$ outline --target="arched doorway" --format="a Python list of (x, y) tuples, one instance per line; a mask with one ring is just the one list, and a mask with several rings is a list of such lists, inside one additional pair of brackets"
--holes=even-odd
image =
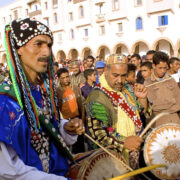
[(55, 57), (57, 57), (57, 61), (60, 60), (65, 60), (66, 59), (66, 55), (64, 51), (62, 50), (61, 50), (57, 52), (57, 56)]
[(180, 58), (180, 48), (179, 46), (177, 57)]
[(82, 52), (82, 58), (84, 59), (88, 57), (90, 55), (92, 55), (92, 50), (89, 48), (87, 47), (83, 49)]
[(69, 57), (68, 55), (69, 59), (73, 60), (77, 60), (78, 58), (78, 51), (75, 49), (71, 49), (69, 52)]
[(106, 59), (109, 54), (110, 56), (110, 51), (108, 47), (106, 46), (101, 46), (100, 48), (99, 46), (98, 52), (99, 53), (97, 53), (99, 57), (105, 61), (105, 59)]
[(113, 52), (116, 54), (121, 55), (119, 56), (126, 55), (126, 57), (129, 53), (129, 51), (126, 45), (122, 44), (117, 44), (119, 45), (116, 45)]
[(138, 54), (141, 56), (145, 55), (148, 50), (149, 50), (149, 47), (145, 42), (139, 41), (135, 43), (132, 48), (132, 53), (135, 54), (133, 53)]
[(171, 57), (175, 54), (174, 53), (173, 47), (171, 43), (172, 42), (167, 41), (169, 40), (162, 39), (160, 40), (158, 40), (154, 45), (154, 49), (157, 51), (162, 51), (166, 53)]

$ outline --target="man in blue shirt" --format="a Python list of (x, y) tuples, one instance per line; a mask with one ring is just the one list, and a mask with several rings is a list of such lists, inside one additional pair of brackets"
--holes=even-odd
[(63, 180), (68, 179), (63, 176), (67, 173), (68, 167), (68, 161), (75, 162), (67, 145), (70, 145), (76, 141), (77, 137), (75, 134), (81, 134), (85, 131), (81, 120), (75, 119), (69, 122), (65, 120), (60, 120), (57, 104), (56, 89), (55, 91), (52, 51), (53, 38), (52, 33), (49, 28), (40, 22), (29, 18), (20, 20), (15, 20), (10, 24), (5, 27), (5, 42), (8, 65), (10, 70), (10, 78), (6, 83), (0, 86), (0, 115), (1, 119), (0, 124), (0, 161), (3, 165), (0, 170), (0, 179), (32, 180), (36, 179), (41, 180), (51, 179), (52, 180)]

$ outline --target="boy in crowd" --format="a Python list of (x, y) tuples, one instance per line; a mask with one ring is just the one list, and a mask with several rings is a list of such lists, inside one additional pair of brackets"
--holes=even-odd
[(136, 81), (136, 75), (135, 75), (137, 67), (133, 64), (128, 64), (128, 70), (126, 79), (130, 84), (134, 84)]
[(99, 77), (104, 73), (105, 63), (102, 61), (97, 61), (96, 65), (97, 77), (96, 82), (98, 85), (99, 81)]
[(142, 76), (144, 79), (144, 80), (148, 79), (151, 75), (152, 71), (152, 63), (149, 61), (145, 61), (147, 62), (143, 62), (140, 67), (141, 67), (141, 72)]
[[(60, 68), (57, 73), (59, 82), (60, 82), (60, 86), (57, 88), (58, 102), (59, 107), (62, 114), (63, 118), (68, 119), (72, 119), (76, 117), (84, 119), (84, 112), (83, 102), (84, 98), (82, 97), (80, 88), (76, 85), (73, 85), (70, 81), (69, 73), (67, 69), (63, 68)], [(72, 146), (72, 152), (75, 153), (84, 152), (84, 138), (82, 135), (78, 137), (78, 141)]]
[(176, 74), (180, 68), (180, 59), (176, 57), (173, 57), (169, 59), (169, 68), (168, 73), (169, 75)]
[(152, 63), (153, 63), (153, 57), (156, 51), (152, 50), (149, 50), (146, 54), (146, 61), (148, 61)]
[(87, 62), (86, 60), (87, 65), (87, 69), (94, 69), (94, 64), (95, 58), (94, 57), (90, 55), (90, 56), (87, 57)]
[[(147, 88), (148, 92), (148, 98), (152, 103), (152, 111), (154, 116), (155, 116), (160, 113), (165, 112), (169, 112), (170, 114), (158, 119), (155, 124), (155, 128), (163, 124), (170, 123), (175, 123), (180, 124), (180, 119), (179, 115), (180, 109), (180, 98), (179, 100), (180, 94), (180, 90), (177, 85), (177, 84), (174, 79), (170, 77), (167, 73), (169, 58), (169, 57), (166, 53), (159, 51), (154, 54), (153, 59), (153, 70), (151, 74), (150, 78), (147, 79), (144, 84), (147, 86), (147, 85), (151, 85), (151, 86)], [(160, 83), (156, 84), (158, 83), (156, 82), (162, 82)]]
[(85, 99), (87, 98), (89, 94), (93, 89), (93, 87), (94, 87), (96, 83), (95, 84), (97, 76), (97, 75), (95, 70), (93, 69), (88, 69), (84, 71), (84, 76), (86, 80), (85, 85), (82, 87), (81, 88), (82, 95), (83, 95)]

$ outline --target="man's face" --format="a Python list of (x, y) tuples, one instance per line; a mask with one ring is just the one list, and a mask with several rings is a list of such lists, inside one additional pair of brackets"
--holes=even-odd
[(97, 76), (96, 71), (94, 71), (91, 76), (88, 77), (94, 82), (96, 82)]
[(105, 76), (108, 83), (110, 87), (116, 90), (117, 91), (121, 91), (125, 82), (127, 73), (127, 65), (125, 64), (114, 64), (112, 65), (111, 65), (110, 69), (106, 68), (105, 71)]
[(173, 71), (173, 72), (177, 73), (180, 67), (180, 62), (177, 60), (175, 60), (171, 65), (170, 63), (170, 67)]
[(168, 68), (168, 64), (165, 62), (160, 62), (159, 64), (155, 65), (153, 63), (153, 67), (154, 73), (157, 78), (163, 78), (165, 74), (166, 73)]
[(93, 65), (93, 60), (88, 58), (87, 61), (87, 68), (91, 68)]
[(59, 78), (60, 83), (62, 87), (67, 86), (71, 83), (70, 82), (69, 73), (65, 72), (67, 73), (62, 73)]
[(153, 63), (153, 58), (154, 54), (149, 54), (147, 55), (146, 56), (146, 60), (152, 63)]
[(140, 60), (135, 57), (134, 57), (132, 58), (131, 58), (130, 62), (136, 66), (137, 67), (141, 66), (140, 65)]
[(103, 74), (104, 70), (104, 68), (99, 68), (95, 69), (97, 70), (99, 77)]
[(130, 71), (126, 78), (126, 80), (134, 84), (136, 82), (136, 78), (135, 73), (136, 72)]
[(72, 71), (75, 75), (79, 73), (80, 69), (78, 65), (72, 65), (71, 68)]
[(47, 71), (48, 63), (49, 65), (50, 56), (51, 52), (52, 42), (49, 36), (43, 35), (39, 35), (30, 40), (26, 45), (21, 47), (18, 49), (18, 53), (20, 57), (21, 62), (26, 74), (30, 74), (29, 75), (37, 73), (43, 73)]
[(122, 62), (128, 64), (128, 58), (125, 56), (122, 57)]
[(149, 68), (145, 66), (142, 66), (141, 68), (141, 72), (143, 77), (145, 80), (149, 78), (151, 75), (152, 70)]
[(67, 61), (67, 64), (66, 62), (68, 69), (71, 69), (71, 61), (69, 61), (71, 60)]

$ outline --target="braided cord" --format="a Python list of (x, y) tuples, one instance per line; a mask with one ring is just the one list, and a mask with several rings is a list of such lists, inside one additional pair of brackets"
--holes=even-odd
[(11, 52), (12, 52), (10, 46), (10, 40), (8, 34), (9, 36), (10, 31), (10, 27), (7, 25), (5, 29), (5, 37), (4, 35), (5, 46), (7, 58), (7, 62), (9, 67), (10, 73), (10, 78), (11, 76), (13, 86), (15, 93), (16, 96), (19, 104), (22, 110), (23, 108), (23, 104), (21, 100), (21, 97), (18, 85), (15, 74), (15, 72), (14, 68), (15, 68), (12, 63), (13, 63), (13, 60)]
[(57, 101), (56, 91), (56, 87), (54, 81), (55, 83), (55, 78), (53, 66), (53, 60), (51, 55), (50, 64), (48, 70), (49, 77), (50, 83), (50, 92), (52, 105), (55, 115), (55, 119), (58, 120), (60, 116), (59, 116), (58, 112)]

